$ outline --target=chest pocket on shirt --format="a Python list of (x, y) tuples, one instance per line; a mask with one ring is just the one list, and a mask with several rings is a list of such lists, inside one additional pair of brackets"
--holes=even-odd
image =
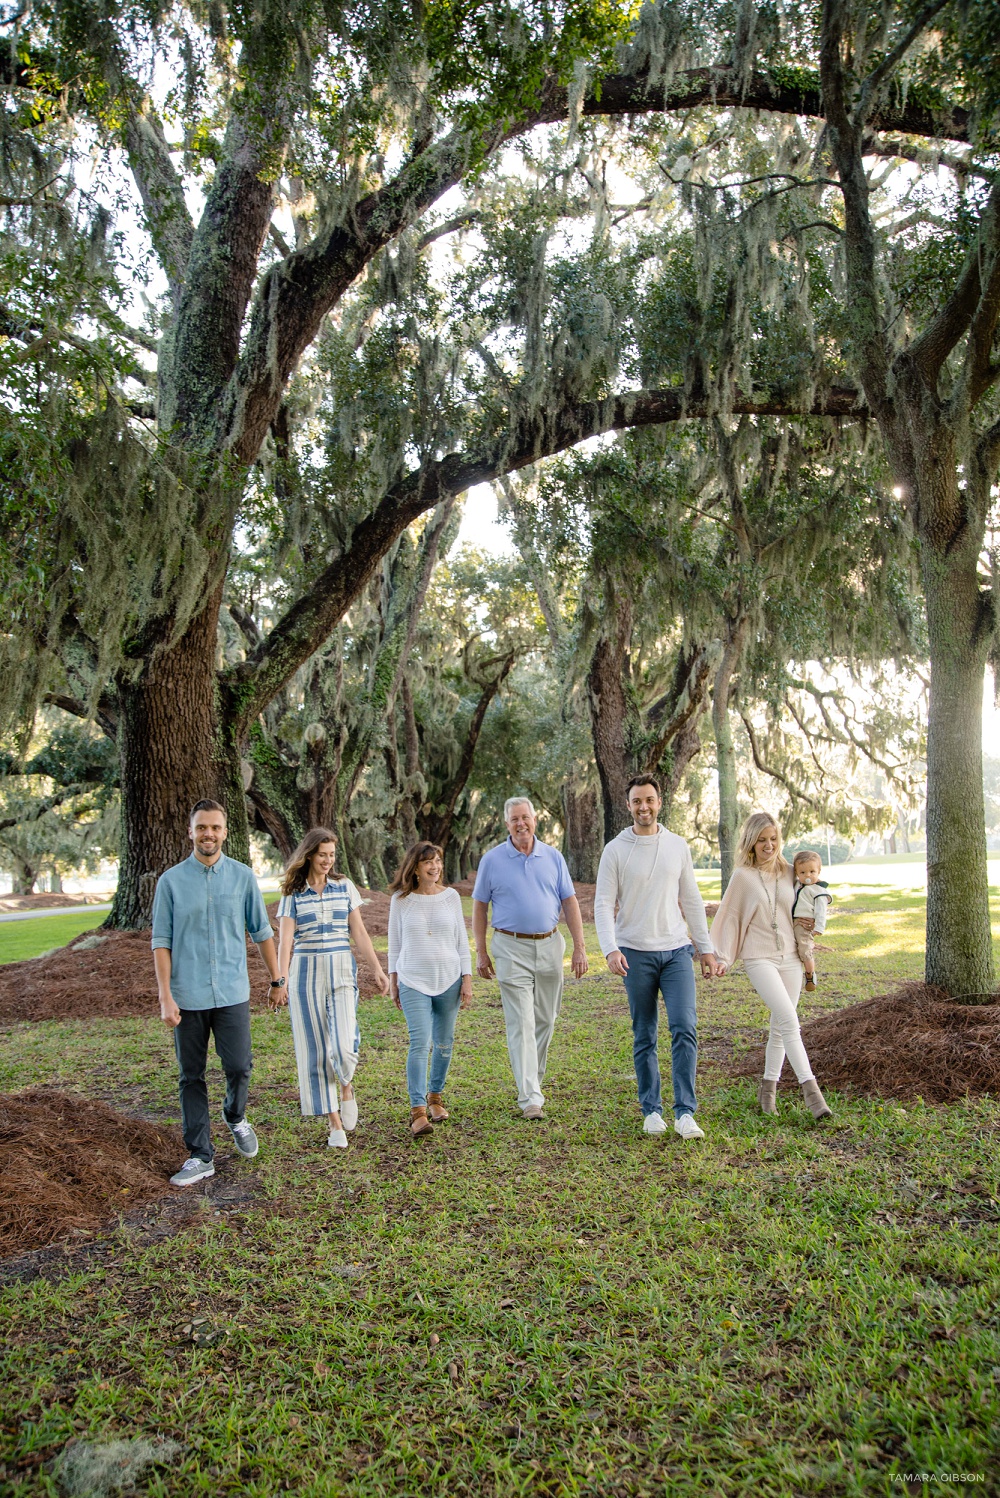
[(215, 896), (211, 903), (215, 912), (227, 920), (242, 924), (244, 911), (243, 899), (236, 891), (219, 896)]

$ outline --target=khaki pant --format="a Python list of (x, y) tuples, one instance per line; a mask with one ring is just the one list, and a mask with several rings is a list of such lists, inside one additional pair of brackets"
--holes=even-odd
[(566, 944), (560, 930), (539, 941), (522, 939), (494, 930), (492, 940), (492, 959), (500, 987), (505, 1022), (508, 1053), (518, 1093), (518, 1103), (522, 1110), (530, 1105), (544, 1106), (544, 1097), (541, 1089), (545, 1074), (548, 1050), (560, 1008), (563, 986), (563, 959)]
[(799, 958), (807, 969), (813, 969), (815, 965), (814, 931), (805, 927), (800, 919), (793, 919), (793, 930), (796, 948)]

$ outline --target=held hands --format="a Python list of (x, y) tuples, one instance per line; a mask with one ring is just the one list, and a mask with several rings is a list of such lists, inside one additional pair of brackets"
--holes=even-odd
[(582, 978), (587, 972), (589, 968), (589, 964), (584, 947), (580, 946), (574, 946), (571, 965), (574, 976), (578, 979)]
[(706, 952), (701, 954), (699, 959), (703, 978), (723, 977), (726, 970), (725, 964), (720, 962), (713, 952)]
[(472, 999), (472, 984), (471, 975), (463, 975), (462, 979), (460, 995), (460, 1009), (464, 1010), (470, 1007)]

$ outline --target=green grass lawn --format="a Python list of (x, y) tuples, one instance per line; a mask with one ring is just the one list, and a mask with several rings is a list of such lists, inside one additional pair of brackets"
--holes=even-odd
[[(258, 1159), (233, 1165), (215, 1184), (249, 1183), (254, 1196), (231, 1207), (192, 1189), (190, 1223), (166, 1239), (124, 1221), (111, 1264), (8, 1287), (2, 1294), (1, 1492), (12, 1496), (57, 1492), (45, 1465), (73, 1435), (96, 1441), (163, 1433), (182, 1444), (180, 1459), (143, 1477), (141, 1491), (162, 1496), (298, 1494), (305, 1498), (507, 1495), (849, 1495), (905, 1492), (904, 1474), (981, 1474), (972, 1491), (999, 1494), (1000, 1262), (997, 1235), (999, 1106), (981, 1100), (943, 1108), (833, 1098), (834, 1124), (817, 1128), (796, 1099), (783, 1100), (777, 1121), (758, 1115), (750, 1082), (732, 1082), (717, 1060), (763, 1034), (763, 1011), (740, 974), (700, 987), (702, 1145), (641, 1135), (624, 992), (599, 961), (590, 929), (594, 973), (568, 985), (549, 1063), (547, 1121), (531, 1126), (516, 1116), (496, 986), (476, 982), (474, 1009), (461, 1017), (448, 1093), (453, 1120), (419, 1145), (407, 1137), (404, 1022), (386, 999), (362, 1005), (361, 1124), (349, 1151), (327, 1151), (322, 1124), (299, 1118), (288, 1018), (256, 1015), (251, 1117), (263, 1141)], [(165, 1121), (178, 1116), (171, 1039), (154, 1019), (17, 1025), (0, 1034), (0, 1089), (50, 1082)], [(883, 904), (862, 891), (830, 921), (821, 990), (803, 1005), (809, 1015), (871, 995), (921, 971), (922, 902)], [(233, 1162), (232, 1145), (219, 1138), (220, 1161)], [(213, 1071), (213, 1113), (223, 1095)]]
[(0, 922), (0, 965), (35, 957), (68, 943), (81, 933), (100, 925), (107, 917), (107, 911), (82, 908), (78, 911), (57, 915), (33, 917), (28, 919)]

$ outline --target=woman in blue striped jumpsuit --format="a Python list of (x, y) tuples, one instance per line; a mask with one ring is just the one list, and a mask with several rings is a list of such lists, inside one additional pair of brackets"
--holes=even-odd
[(374, 973), (377, 987), (386, 995), (390, 986), (360, 914), (361, 896), (352, 881), (334, 872), (336, 837), (329, 829), (319, 827), (308, 831), (286, 866), (279, 909), (279, 971), (286, 981), (303, 1117), (327, 1115), (330, 1127), (328, 1142), (330, 1147), (347, 1147), (347, 1131), (355, 1129), (359, 1116), (352, 1081), (358, 1058), (360, 1039), (357, 1016), (358, 988), (351, 940)]

